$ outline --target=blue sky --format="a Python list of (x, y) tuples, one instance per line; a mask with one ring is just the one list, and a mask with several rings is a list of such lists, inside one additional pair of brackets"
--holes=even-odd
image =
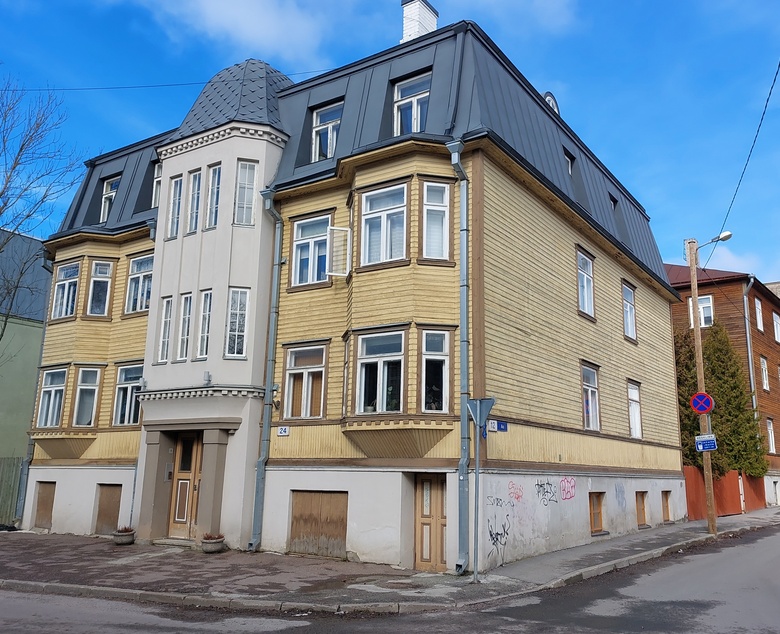
[[(479, 24), (540, 92), (553, 91), (565, 120), (647, 210), (664, 261), (682, 263), (683, 239), (695, 236), (702, 244), (719, 233), (749, 151), (779, 60), (780, 2), (772, 0), (431, 0), (439, 13), (440, 27), (466, 18)], [(0, 0), (0, 74), (10, 74), (28, 88), (75, 88), (188, 84), (197, 85), (108, 90), (70, 90), (61, 92), (68, 116), (62, 139), (87, 158), (178, 126), (206, 81), (223, 68), (251, 57), (262, 59), (298, 81), (396, 45), (401, 38), (402, 14), (400, 0), (340, 0), (336, 3), (303, 0)], [(780, 84), (771, 100), (751, 161), (726, 225), (735, 237), (715, 250), (708, 266), (754, 273), (764, 282), (780, 280), (780, 143)], [(702, 262), (711, 254), (704, 248)]]

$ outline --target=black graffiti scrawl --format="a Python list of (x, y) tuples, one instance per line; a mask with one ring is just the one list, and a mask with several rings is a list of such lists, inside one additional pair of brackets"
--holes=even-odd
[(494, 517), (492, 521), (489, 517), (487, 521), (488, 527), (488, 532), (489, 538), (492, 548), (488, 556), (497, 555), (499, 559), (499, 565), (503, 565), (506, 545), (509, 537), (511, 526), (510, 517), (508, 513), (499, 527), (498, 525), (498, 518)]
[(541, 504), (547, 506), (551, 503), (558, 503), (557, 486), (552, 483), (548, 479), (545, 481), (537, 480), (535, 486), (537, 495)]

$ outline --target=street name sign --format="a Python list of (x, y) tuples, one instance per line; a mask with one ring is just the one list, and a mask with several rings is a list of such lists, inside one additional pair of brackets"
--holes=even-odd
[(717, 449), (717, 445), (716, 438), (714, 434), (707, 434), (703, 435), (699, 435), (695, 436), (695, 443), (696, 451), (700, 452), (709, 451), (713, 451)]

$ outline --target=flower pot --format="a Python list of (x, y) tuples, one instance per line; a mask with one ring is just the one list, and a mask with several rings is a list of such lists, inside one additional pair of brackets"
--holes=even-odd
[(203, 539), (201, 542), (201, 548), (204, 553), (218, 553), (224, 550), (224, 537), (219, 539)]
[(126, 532), (126, 531), (121, 532), (117, 531), (113, 531), (112, 536), (113, 540), (116, 545), (126, 545), (133, 544), (135, 540), (135, 531)]

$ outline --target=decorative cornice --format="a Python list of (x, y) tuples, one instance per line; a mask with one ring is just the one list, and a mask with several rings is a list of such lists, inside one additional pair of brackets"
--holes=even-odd
[(253, 398), (262, 399), (264, 396), (264, 388), (251, 386), (205, 386), (201, 387), (180, 388), (157, 390), (142, 390), (137, 393), (139, 401), (145, 401), (179, 399), (211, 397), (230, 397)]
[(157, 149), (161, 160), (233, 137), (251, 138), (268, 141), (282, 148), (286, 145), (287, 138), (268, 127), (250, 127), (246, 125), (232, 124), (187, 138), (177, 143)]

